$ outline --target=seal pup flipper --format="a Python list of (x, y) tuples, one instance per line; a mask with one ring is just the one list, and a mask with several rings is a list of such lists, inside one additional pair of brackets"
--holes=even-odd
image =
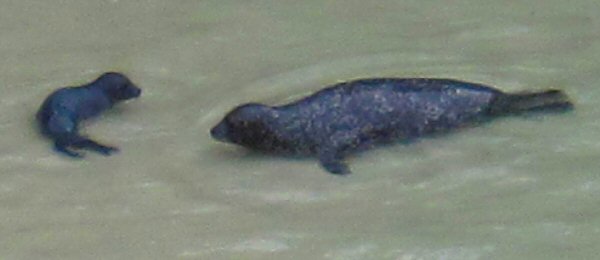
[(69, 150), (67, 144), (60, 140), (56, 140), (54, 144), (54, 150), (58, 152), (66, 155), (73, 158), (82, 158), (84, 157), (83, 154)]
[(73, 140), (71, 145), (74, 147), (79, 148), (84, 148), (92, 150), (104, 155), (108, 155), (107, 156), (119, 151), (119, 149), (118, 148), (100, 144), (90, 139), (85, 137), (77, 136), (78, 137), (74, 140)]
[(83, 158), (83, 154), (75, 152), (69, 149), (69, 147), (77, 148), (82, 149), (88, 149), (99, 153), (107, 156), (119, 151), (118, 148), (104, 145), (98, 143), (88, 138), (77, 135), (65, 135), (60, 138), (56, 139), (54, 147), (56, 151), (60, 152), (74, 158)]
[(490, 103), (490, 114), (495, 115), (500, 115), (517, 114), (529, 112), (542, 112), (549, 111), (547, 112), (555, 111), (557, 112), (569, 110), (573, 108), (573, 104), (568, 97), (563, 91), (553, 89), (540, 92), (508, 93), (499, 95)]
[(83, 154), (75, 152), (67, 148), (71, 145), (70, 139), (74, 136), (77, 131), (77, 126), (75, 122), (70, 118), (68, 113), (60, 113), (60, 111), (53, 115), (48, 119), (47, 127), (46, 132), (55, 137), (54, 148), (57, 152), (61, 153), (73, 158), (83, 158)]
[(77, 134), (77, 125), (74, 120), (70, 117), (68, 113), (58, 113), (50, 118), (48, 122), (48, 131), (57, 137), (54, 146), (55, 150), (74, 158), (83, 158), (83, 154), (69, 150), (68, 147), (81, 148), (86, 148), (95, 151), (104, 155), (109, 155), (119, 150), (115, 147), (112, 147), (100, 144), (90, 139)]

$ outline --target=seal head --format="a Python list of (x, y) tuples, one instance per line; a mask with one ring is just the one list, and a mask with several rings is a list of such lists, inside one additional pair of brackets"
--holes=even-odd
[(114, 72), (107, 72), (102, 75), (90, 85), (97, 87), (106, 93), (110, 98), (113, 103), (139, 97), (141, 94), (141, 89), (134, 84), (124, 75), (120, 73)]
[(270, 130), (265, 121), (274, 116), (274, 112), (271, 107), (256, 103), (249, 103), (237, 107), (227, 114), (225, 118), (214, 127), (210, 131), (212, 137), (217, 140), (224, 142), (233, 143), (244, 146), (258, 148), (260, 142), (270, 134)]

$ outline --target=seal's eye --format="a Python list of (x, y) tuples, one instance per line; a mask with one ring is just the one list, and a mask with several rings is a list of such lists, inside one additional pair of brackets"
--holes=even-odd
[(225, 118), (227, 119), (226, 120), (227, 124), (231, 126), (232, 127), (236, 127), (240, 126), (242, 121), (237, 119), (237, 118), (233, 116), (229, 116)]
[(244, 128), (248, 126), (249, 122), (245, 120), (233, 119), (232, 120), (228, 120), (230, 124), (236, 127)]

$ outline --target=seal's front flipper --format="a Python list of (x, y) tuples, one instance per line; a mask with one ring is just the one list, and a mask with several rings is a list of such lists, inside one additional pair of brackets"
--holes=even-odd
[(78, 137), (77, 141), (73, 141), (72, 146), (78, 148), (86, 148), (95, 151), (104, 155), (110, 155), (116, 152), (118, 152), (118, 148), (104, 145), (98, 143), (90, 139), (83, 137)]
[(54, 149), (58, 152), (66, 155), (73, 158), (83, 158), (83, 154), (79, 153), (69, 150), (65, 144), (61, 142), (55, 142), (54, 147)]
[(342, 157), (339, 152), (334, 150), (326, 149), (319, 153), (319, 159), (321, 166), (329, 172), (333, 174), (340, 175), (346, 175), (351, 173), (346, 163), (344, 162)]

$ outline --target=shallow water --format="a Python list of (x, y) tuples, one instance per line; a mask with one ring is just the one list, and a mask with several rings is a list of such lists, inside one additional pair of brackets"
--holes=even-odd
[[(600, 179), (598, 175), (600, 147), (600, 63), (600, 5), (595, 1), (411, 1), (164, 1), (28, 1), (2, 0), (0, 12), (0, 132), (0, 253), (3, 259), (510, 259), (595, 258), (600, 252)], [(354, 173), (346, 178), (326, 174), (314, 160), (294, 160), (262, 156), (213, 141), (207, 131), (233, 106), (245, 102), (283, 103), (340, 80), (374, 76), (421, 77), (447, 77), (486, 83), (510, 91), (550, 88), (564, 88), (578, 106), (574, 113), (498, 120), (487, 125), (407, 145), (385, 147), (348, 159)], [(145, 90), (141, 99), (121, 105), (85, 127), (85, 132), (98, 140), (121, 147), (121, 154), (107, 158), (89, 152), (83, 161), (68, 160), (52, 152), (50, 142), (37, 135), (32, 118), (43, 98), (56, 87), (85, 83), (105, 70), (123, 71)]]

